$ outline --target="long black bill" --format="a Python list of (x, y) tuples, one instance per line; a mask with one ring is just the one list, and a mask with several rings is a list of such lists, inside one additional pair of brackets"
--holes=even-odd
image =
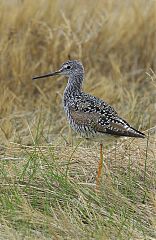
[(55, 71), (57, 72), (54, 72), (43, 75), (33, 77), (32, 80), (39, 79), (40, 78), (44, 78), (53, 76), (61, 74), (60, 73), (60, 71)]

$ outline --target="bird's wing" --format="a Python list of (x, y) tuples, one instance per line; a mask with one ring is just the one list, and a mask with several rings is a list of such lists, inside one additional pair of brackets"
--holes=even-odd
[(76, 124), (80, 125), (84, 125), (88, 126), (96, 132), (109, 134), (113, 135), (135, 137), (144, 137), (144, 134), (133, 128), (124, 120), (118, 116), (116, 111), (109, 105), (106, 103), (101, 101), (100, 103), (95, 103), (95, 101), (88, 101), (84, 100), (86, 101), (77, 102), (77, 105), (71, 106), (69, 108), (70, 113), (73, 120)]

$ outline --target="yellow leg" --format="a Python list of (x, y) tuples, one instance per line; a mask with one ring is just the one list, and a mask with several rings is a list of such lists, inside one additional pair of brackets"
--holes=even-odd
[(102, 148), (103, 146), (101, 142), (100, 147), (100, 159), (98, 165), (98, 170), (96, 180), (96, 190), (99, 190), (99, 183), (101, 175), (102, 168), (103, 162), (103, 153)]

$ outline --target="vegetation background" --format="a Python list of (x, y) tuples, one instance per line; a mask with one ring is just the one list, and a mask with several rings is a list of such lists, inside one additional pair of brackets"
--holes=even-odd
[[(156, 239), (156, 170), (156, 140), (155, 135), (156, 121), (156, 1), (152, 0), (103, 0), (93, 1), (81, 0), (77, 1), (31, 0), (16, 1), (0, 0), (0, 135), (0, 239), (124, 239)], [(104, 150), (104, 165), (100, 191), (98, 194), (94, 191), (96, 171), (99, 155), (99, 143), (81, 141), (71, 132), (62, 109), (62, 95), (67, 81), (62, 78), (48, 79), (32, 82), (32, 76), (42, 74), (57, 69), (66, 59), (79, 59), (85, 66), (85, 91), (104, 99), (116, 108), (119, 114), (137, 128), (145, 132), (148, 139), (123, 139)]]

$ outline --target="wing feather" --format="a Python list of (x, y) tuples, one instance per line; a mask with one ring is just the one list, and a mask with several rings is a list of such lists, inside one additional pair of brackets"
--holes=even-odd
[(86, 126), (91, 128), (96, 132), (109, 134), (119, 136), (139, 137), (143, 138), (144, 134), (133, 128), (124, 120), (118, 116), (116, 111), (110, 106), (104, 102), (100, 102), (100, 105), (95, 103), (94, 101), (85, 101), (83, 105), (83, 102), (81, 101), (76, 103), (78, 104), (73, 106), (73, 105), (69, 107), (70, 114), (75, 124), (80, 125)]

